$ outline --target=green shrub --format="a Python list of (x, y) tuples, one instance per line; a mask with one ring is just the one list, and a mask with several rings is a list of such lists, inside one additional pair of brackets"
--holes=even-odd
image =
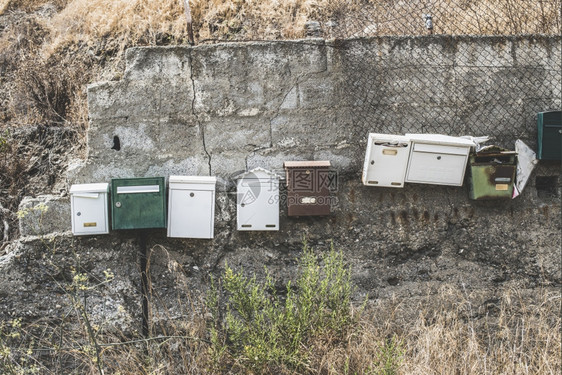
[[(241, 370), (263, 372), (267, 370), (297, 370), (306, 368), (315, 339), (326, 338), (333, 340), (342, 340), (346, 334), (356, 323), (352, 310), (351, 298), (353, 290), (351, 279), (351, 268), (345, 265), (343, 252), (335, 250), (332, 245), (330, 251), (318, 258), (305, 241), (302, 255), (299, 260), (300, 275), (295, 283), (287, 282), (285, 297), (276, 294), (273, 279), (266, 269), (266, 279), (264, 283), (259, 283), (255, 276), (249, 277), (242, 272), (236, 272), (226, 264), (219, 288), (213, 283), (213, 290), (208, 300), (208, 306), (213, 315), (213, 322), (209, 330), (211, 342), (210, 355), (216, 371), (224, 370), (224, 366), (233, 366)], [(222, 296), (224, 299), (223, 320), (220, 315), (219, 300)]]

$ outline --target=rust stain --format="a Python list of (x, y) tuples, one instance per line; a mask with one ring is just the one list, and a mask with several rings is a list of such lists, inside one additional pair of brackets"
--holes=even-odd
[(438, 213), (435, 213), (434, 216), (434, 220), (436, 223), (439, 219), (439, 217)]
[(548, 219), (549, 215), (549, 210), (547, 205), (545, 205), (541, 207), (542, 213), (545, 217), (546, 218)]
[(392, 225), (396, 225), (396, 220), (395, 213), (393, 212), (391, 212), (391, 223)]
[(413, 216), (416, 221), (419, 219), (419, 212), (415, 207), (412, 211)]
[(428, 211), (426, 209), (423, 213), (423, 218), (425, 222), (428, 222), (430, 219), (430, 215)]
[(405, 224), (403, 225), (407, 225), (409, 224), (409, 220), (408, 213), (406, 210), (402, 210), (399, 215), (401, 223)]

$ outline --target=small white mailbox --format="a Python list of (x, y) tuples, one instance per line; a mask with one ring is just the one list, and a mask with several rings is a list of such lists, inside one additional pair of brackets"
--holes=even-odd
[(259, 167), (242, 174), (236, 177), (237, 181), (237, 229), (241, 231), (279, 231), (279, 175)]
[(410, 141), (408, 137), (397, 135), (392, 135), (372, 133), (369, 135), (363, 170), (362, 179), (363, 184), (369, 186), (394, 187), (399, 188), (404, 186), (404, 181), (410, 153)]
[(473, 141), (461, 138), (437, 134), (406, 134), (412, 143), (410, 156), (405, 181), (411, 183), (417, 183), (458, 186), (462, 186), (466, 167), (470, 150), (474, 145)]
[(169, 181), (168, 214), (168, 222), (167, 233), (168, 237), (195, 238), (210, 239), (214, 237), (215, 186), (216, 184), (216, 177), (202, 176), (170, 176)]
[(92, 184), (78, 184), (72, 185), (69, 192), (71, 199), (72, 231), (74, 235), (84, 235), (105, 234), (109, 233), (108, 216), (108, 197), (109, 183), (94, 183)]

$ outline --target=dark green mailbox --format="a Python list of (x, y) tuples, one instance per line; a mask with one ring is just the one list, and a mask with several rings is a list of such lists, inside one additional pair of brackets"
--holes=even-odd
[(561, 160), (562, 156), (562, 111), (550, 111), (548, 112), (544, 112), (538, 113), (537, 126), (538, 124), (538, 149), (537, 156), (539, 160)]
[(112, 223), (112, 229), (132, 229), (155, 228), (166, 228), (166, 200), (165, 177), (155, 177), (153, 178), (136, 178), (112, 179), (111, 183)]
[(471, 154), (469, 159), (470, 171), (469, 198), (473, 200), (504, 199), (508, 199), (512, 198), (514, 182), (516, 170), (516, 151), (508, 151), (494, 146), (475, 154)]

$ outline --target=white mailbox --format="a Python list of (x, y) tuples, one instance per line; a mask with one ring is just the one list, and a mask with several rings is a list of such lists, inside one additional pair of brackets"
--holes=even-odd
[(279, 231), (279, 175), (262, 168), (255, 168), (236, 177), (237, 181), (237, 229), (241, 231)]
[(105, 234), (109, 233), (108, 216), (108, 199), (109, 183), (94, 183), (92, 184), (80, 184), (72, 185), (70, 189), (71, 205), (71, 210), (72, 220), (71, 218), (72, 232), (75, 235), (82, 235)]
[(473, 141), (461, 138), (437, 134), (406, 134), (412, 143), (410, 156), (405, 181), (411, 183), (419, 183), (445, 185), (462, 186), (466, 167), (470, 150), (474, 145)]
[(210, 239), (214, 237), (214, 223), (215, 193), (216, 177), (200, 176), (170, 176), (169, 181), (168, 214), (168, 222), (167, 233), (168, 237), (195, 238)]
[(391, 187), (399, 188), (404, 186), (404, 181), (410, 153), (410, 141), (408, 137), (397, 135), (392, 135), (372, 133), (369, 135), (363, 170), (362, 179), (364, 185), (372, 186)]

